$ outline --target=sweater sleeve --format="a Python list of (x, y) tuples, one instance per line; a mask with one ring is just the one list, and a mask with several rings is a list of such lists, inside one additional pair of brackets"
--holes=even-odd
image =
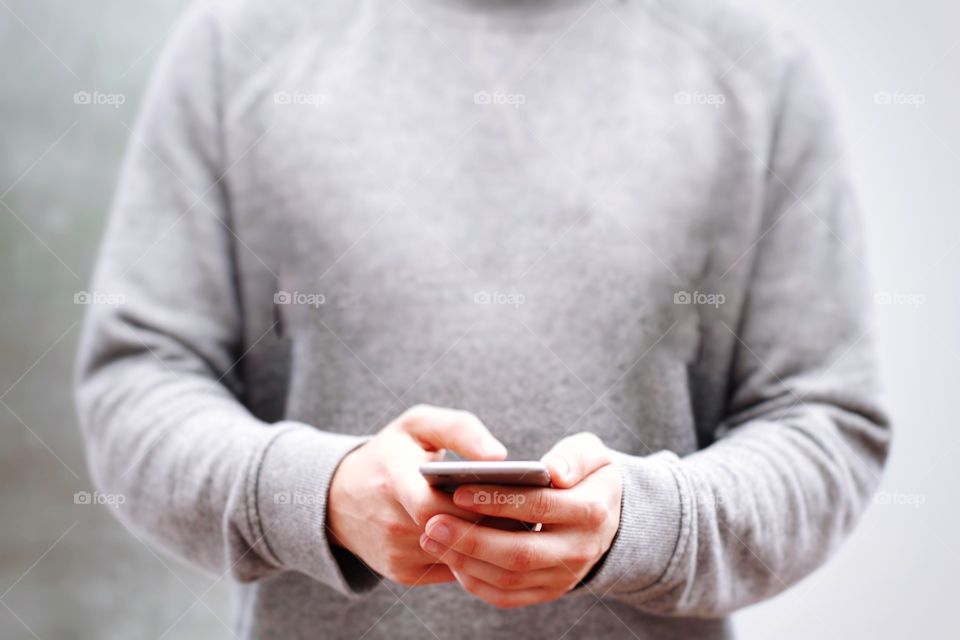
[(869, 318), (868, 279), (861, 259), (857, 209), (821, 87), (808, 62), (796, 57), (787, 73), (767, 174), (764, 222), (758, 233), (740, 324), (717, 331), (733, 342), (727, 411), (713, 444), (682, 459), (667, 451), (641, 458), (617, 453), (624, 481), (621, 527), (605, 560), (588, 586), (595, 594), (615, 598), (654, 614), (717, 617), (778, 593), (820, 566), (851, 530), (876, 487), (888, 448), (889, 426), (879, 402)]
[(256, 418), (238, 400), (244, 386), (236, 364), (253, 344), (245, 344), (232, 256), (230, 220), (220, 183), (226, 170), (221, 148), (215, 19), (199, 6), (185, 17), (158, 65), (130, 143), (95, 275), (91, 300), (113, 304), (90, 304), (81, 341), (76, 396), (92, 476), (100, 490), (125, 496), (118, 515), (128, 525), (176, 555), (210, 571), (245, 582), (287, 570), (300, 571), (349, 596), (374, 584), (374, 575), (350, 563), (357, 574), (346, 576), (334, 557), (324, 526), (328, 484), (340, 460), (363, 440), (293, 422), (267, 424)]

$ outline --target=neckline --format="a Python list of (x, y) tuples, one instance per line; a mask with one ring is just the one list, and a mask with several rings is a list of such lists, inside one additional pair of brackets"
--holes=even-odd
[(600, 0), (406, 0), (410, 9), (444, 17), (455, 20), (463, 20), (477, 22), (487, 22), (524, 24), (553, 22), (572, 15), (580, 15), (603, 9), (595, 5), (601, 4)]

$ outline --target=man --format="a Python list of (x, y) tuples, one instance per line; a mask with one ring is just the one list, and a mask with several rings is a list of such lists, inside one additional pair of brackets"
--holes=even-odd
[[(241, 583), (236, 634), (243, 638), (524, 637), (725, 638), (731, 634), (725, 615), (783, 590), (819, 566), (850, 531), (877, 482), (890, 434), (878, 403), (855, 205), (830, 117), (810, 65), (790, 37), (718, 2), (598, 2), (579, 0), (425, 0), (293, 3), (241, 2), (196, 5), (182, 24), (153, 79), (131, 144), (96, 276), (96, 289), (122, 294), (124, 305), (91, 309), (81, 351), (78, 398), (93, 474), (103, 489), (124, 494), (123, 519), (181, 558)], [(499, 489), (502, 500), (476, 500), (476, 486), (450, 496), (429, 488), (416, 469), (447, 448), (469, 459), (544, 459), (555, 481), (552, 489)], [(502, 519), (544, 523), (540, 532), (510, 530)]]

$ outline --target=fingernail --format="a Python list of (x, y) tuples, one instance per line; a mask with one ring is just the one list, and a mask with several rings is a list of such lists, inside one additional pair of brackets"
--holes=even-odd
[(423, 535), (420, 542), (422, 548), (427, 552), (436, 554), (440, 552), (440, 547), (438, 543), (427, 536)]
[(445, 542), (449, 541), (451, 534), (449, 527), (443, 524), (435, 524), (427, 531), (427, 535), (434, 540), (441, 542)]
[(459, 506), (470, 506), (474, 504), (473, 496), (473, 492), (468, 489), (460, 489), (454, 493), (454, 503)]

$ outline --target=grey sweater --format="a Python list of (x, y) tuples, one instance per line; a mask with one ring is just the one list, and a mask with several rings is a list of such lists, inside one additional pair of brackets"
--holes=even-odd
[[(728, 613), (778, 593), (819, 566), (835, 550), (869, 501), (886, 454), (890, 430), (878, 404), (857, 210), (823, 91), (792, 37), (717, 1), (577, 0), (236, 1), (191, 9), (158, 66), (131, 142), (92, 288), (111, 304), (91, 306), (82, 343), (77, 396), (93, 477), (102, 490), (126, 495), (120, 518), (170, 552), (239, 585), (237, 633), (242, 638), (537, 638), (580, 637), (721, 638), (729, 636)], [(565, 434), (591, 430), (616, 451), (624, 482), (621, 524), (611, 549), (587, 584), (554, 603), (508, 612), (491, 608), (452, 584), (410, 589), (379, 579), (355, 559), (332, 550), (324, 527), (326, 489), (341, 457), (408, 407), (420, 402), (474, 411), (517, 459), (538, 458)]]

